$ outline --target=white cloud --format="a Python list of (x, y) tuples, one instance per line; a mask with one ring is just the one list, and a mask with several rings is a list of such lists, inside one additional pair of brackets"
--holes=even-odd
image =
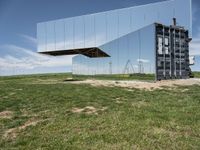
[(22, 34), (19, 34), (20, 38), (21, 37), (35, 46), (37, 46), (37, 39), (33, 37), (26, 35)]
[[(13, 69), (13, 68), (17, 69), (26, 70), (31, 70), (46, 67), (44, 68), (62, 67), (62, 66), (64, 67), (71, 66), (72, 64), (72, 60), (73, 56), (65, 56), (57, 57), (42, 55), (32, 51), (32, 50), (21, 47), (14, 45), (3, 45), (5, 46), (1, 46), (0, 49), (8, 49), (13, 52), (13, 53), (5, 55), (0, 57), (0, 67), (2, 72), (8, 71)], [(19, 57), (13, 55), (16, 53), (19, 52), (20, 52), (21, 56)]]
[(138, 62), (147, 63), (151, 62), (150, 61), (146, 59), (137, 59)]
[[(69, 56), (64, 56), (56, 57), (39, 54), (32, 49), (29, 49), (15, 45), (10, 44), (8, 45), (4, 45), (0, 46), (1, 55), (0, 58), (0, 74), (6, 75), (11, 74), (13, 69), (18, 70), (23, 70), (23, 72), (35, 73), (41, 68), (48, 70), (52, 70), (52, 71), (58, 68), (59, 67), (69, 67), (72, 65), (72, 61), (73, 55)], [(33, 46), (35, 47), (37, 46), (37, 42), (36, 38), (27, 35), (21, 34), (19, 34), (20, 37), (28, 42)]]

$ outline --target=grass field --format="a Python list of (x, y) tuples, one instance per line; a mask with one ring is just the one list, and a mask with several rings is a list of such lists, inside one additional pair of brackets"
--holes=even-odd
[(194, 77), (196, 78), (200, 78), (200, 72), (193, 72)]
[(79, 150), (87, 149), (145, 149), (200, 149), (200, 86), (196, 85), (192, 86), (178, 87), (174, 89), (165, 88), (152, 91), (112, 87), (94, 87), (82, 84), (78, 85), (62, 82), (72, 75), (68, 74), (50, 74), (48, 75), (40, 75), (9, 77), (0, 77), (0, 149), (81, 149)]

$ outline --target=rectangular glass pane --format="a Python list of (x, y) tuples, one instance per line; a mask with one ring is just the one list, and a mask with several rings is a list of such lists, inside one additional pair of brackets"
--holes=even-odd
[(175, 3), (174, 5), (175, 7), (174, 12), (175, 16), (177, 19), (177, 21), (178, 25), (183, 26), (188, 30), (190, 30), (189, 34), (191, 38), (192, 36), (192, 13), (191, 6), (192, 8), (191, 4), (192, 6), (191, 2), (192, 4), (191, 0), (175, 0), (174, 3)]
[(120, 10), (118, 11), (119, 19), (119, 34), (118, 36), (120, 37), (124, 35), (125, 35), (131, 31), (131, 10), (129, 9), (122, 9), (124, 10)]
[(107, 32), (107, 37), (108, 41), (111, 41), (117, 38), (118, 36), (118, 15), (117, 11), (110, 11), (112, 12), (108, 12), (107, 15), (107, 30), (108, 34)]
[(65, 49), (73, 49), (74, 47), (74, 19), (72, 18), (68, 18), (70, 19), (65, 19), (65, 25), (64, 23), (65, 29)]
[(74, 26), (75, 28), (74, 32), (75, 30), (74, 37), (74, 48), (76, 49), (80, 48), (84, 48), (84, 43), (85, 45), (84, 40), (84, 35), (85, 37), (84, 32), (84, 25), (85, 27), (84, 22), (84, 20), (82, 16), (78, 17), (77, 16), (74, 20), (75, 22)]
[(64, 50), (65, 46), (64, 48), (65, 42), (65, 37), (64, 32), (65, 34), (64, 29), (64, 20), (57, 20), (55, 23), (55, 37), (56, 41), (55, 46), (56, 44), (56, 50)]
[(131, 17), (132, 15), (131, 21), (132, 31), (135, 31), (145, 26), (145, 20), (144, 22), (145, 18), (145, 12), (144, 8), (140, 7), (135, 7), (137, 8), (131, 8)]
[(106, 20), (107, 22), (106, 17), (106, 13), (98, 13), (100, 14), (96, 14), (95, 17), (95, 36), (96, 46), (98, 46), (104, 44), (106, 41), (106, 37), (107, 39), (106, 34), (106, 25), (107, 27)]
[(151, 25), (147, 27), (140, 30), (140, 35), (141, 47), (140, 60), (138, 61), (140, 66), (140, 69), (141, 73), (150, 74), (154, 73), (155, 69), (155, 38), (155, 26), (153, 25)]
[(172, 25), (172, 23), (174, 16), (174, 8), (172, 2), (166, 2), (164, 6), (162, 3), (159, 4), (157, 9), (158, 11), (158, 23), (161, 23), (167, 25)]
[(124, 37), (120, 40), (119, 41), (119, 57), (120, 55), (119, 59), (120, 73), (123, 74), (129, 74), (131, 70), (130, 66), (129, 62), (130, 64), (130, 60), (128, 58), (128, 52), (129, 54), (128, 47), (128, 37), (126, 36)]
[(55, 50), (55, 22), (53, 21), (49, 22), (47, 22), (46, 27), (46, 36), (47, 34), (46, 43), (46, 47), (48, 51)]
[(94, 19), (94, 15), (88, 15), (84, 17), (85, 25), (85, 47), (94, 47), (95, 43), (95, 26)]
[(38, 50), (39, 52), (44, 51), (46, 51), (46, 23), (39, 23), (37, 26), (37, 32), (38, 46)]
[[(137, 31), (133, 33), (128, 36), (129, 48), (129, 57), (131, 67), (130, 65), (131, 68), (132, 66), (132, 70), (134, 73), (138, 73), (139, 72), (138, 69), (139, 71), (138, 66), (138, 62), (140, 50), (140, 33), (141, 32)], [(133, 42), (134, 40), (134, 44)]]

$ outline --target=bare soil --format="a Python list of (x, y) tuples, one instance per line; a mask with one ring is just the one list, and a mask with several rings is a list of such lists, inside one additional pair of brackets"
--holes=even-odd
[(92, 106), (86, 106), (88, 107), (80, 108), (74, 108), (70, 111), (74, 113), (78, 113), (93, 114), (98, 115), (99, 110), (100, 111), (103, 111), (107, 109), (107, 108), (104, 107), (100, 109), (98, 109)]
[(0, 119), (11, 119), (13, 116), (13, 112), (11, 111), (3, 111), (1, 112), (0, 113)]
[(18, 133), (20, 133), (20, 131), (25, 130), (27, 127), (32, 126), (36, 126), (40, 121), (41, 123), (41, 120), (37, 120), (33, 118), (29, 120), (22, 125), (21, 126), (9, 129), (4, 133), (4, 138), (7, 138), (12, 139), (17, 137)]
[(69, 83), (76, 84), (89, 84), (93, 86), (97, 86), (116, 87), (122, 87), (129, 88), (144, 89), (148, 90), (163, 89), (165, 87), (174, 88), (172, 87), (180, 86), (184, 86), (197, 85), (195, 84), (200, 85), (200, 79), (192, 78), (194, 79), (189, 79), (173, 80), (161, 81), (155, 82), (131, 81), (120, 81), (102, 80), (95, 80), (97, 79), (91, 80), (77, 81), (71, 82)]

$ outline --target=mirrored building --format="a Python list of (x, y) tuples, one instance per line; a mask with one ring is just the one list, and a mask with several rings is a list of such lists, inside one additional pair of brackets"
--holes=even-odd
[(161, 2), (138, 6), (114, 10), (92, 14), (69, 18), (46, 22), (38, 23), (37, 27), (38, 49), (39, 53), (56, 56), (63, 55), (76, 55), (73, 59), (72, 73), (78, 75), (91, 75), (114, 74), (132, 74), (136, 73), (149, 74), (155, 74), (156, 79), (175, 78), (188, 78), (189, 61), (189, 42), (192, 35), (191, 4), (191, 0), (171, 0)]

